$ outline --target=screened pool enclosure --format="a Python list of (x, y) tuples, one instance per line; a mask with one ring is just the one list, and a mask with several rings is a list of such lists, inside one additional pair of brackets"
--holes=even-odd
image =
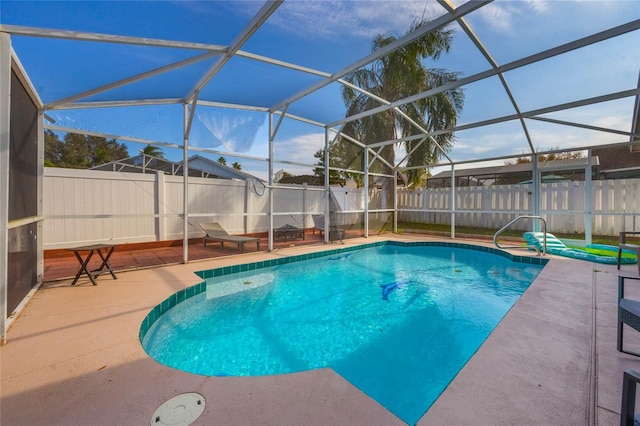
[[(1, 2), (0, 7), (0, 256), (3, 334), (8, 316), (42, 280), (43, 250), (106, 240), (118, 242), (183, 239), (183, 261), (189, 260), (188, 239), (200, 236), (199, 222), (221, 222), (233, 233), (268, 233), (268, 250), (273, 248), (273, 230), (283, 225), (313, 228), (313, 215), (348, 232), (346, 237), (398, 230), (398, 222), (447, 224), (454, 239), (457, 225), (497, 229), (519, 215), (543, 216), (558, 228), (583, 235), (588, 243), (594, 234), (637, 229), (640, 198), (637, 176), (611, 182), (601, 180), (594, 169), (612, 147), (639, 161), (640, 10), (634, 2), (440, 1), (412, 2), (217, 1), (189, 2)], [(166, 158), (183, 166), (181, 175), (166, 177), (158, 171), (150, 184), (124, 173), (109, 191), (105, 172), (88, 176), (44, 167), (45, 135), (77, 134), (102, 137), (126, 144), (132, 157), (148, 145), (162, 149)], [(233, 165), (251, 177), (244, 181), (209, 182), (189, 174), (190, 158), (195, 155)], [(526, 164), (522, 181), (506, 185), (484, 178), (461, 184), (455, 173), (472, 168), (487, 168), (506, 164)], [(449, 182), (438, 189), (425, 188), (430, 175), (447, 171)], [(284, 183), (285, 177), (312, 175), (321, 185)], [(94, 229), (83, 235), (54, 237), (67, 223), (74, 229)], [(147, 230), (139, 235), (118, 235), (116, 229), (128, 227)], [(424, 44), (424, 52), (413, 62), (404, 60)], [(572, 162), (541, 161), (558, 155)], [(342, 234), (324, 233), (325, 243)]]

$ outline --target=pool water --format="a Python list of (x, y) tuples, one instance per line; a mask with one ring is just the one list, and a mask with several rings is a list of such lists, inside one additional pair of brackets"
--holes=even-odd
[(150, 356), (162, 363), (181, 370), (204, 375), (254, 376), (287, 373), (329, 367), (409, 424), (416, 423), (460, 370), (541, 270), (543, 266), (517, 262), (493, 253), (452, 247), (434, 246), (405, 247), (388, 244), (375, 247), (208, 279), (205, 291), (178, 304), (160, 317), (149, 329), (143, 339), (143, 346)]

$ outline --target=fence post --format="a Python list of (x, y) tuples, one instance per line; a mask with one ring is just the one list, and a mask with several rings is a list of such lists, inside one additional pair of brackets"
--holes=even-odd
[(158, 216), (155, 220), (155, 234), (158, 241), (163, 241), (167, 239), (166, 235), (165, 212), (165, 208), (166, 204), (165, 199), (165, 176), (163, 172), (160, 171), (156, 172), (155, 189), (156, 198), (155, 207), (155, 212)]
[(245, 234), (249, 233), (248, 229), (249, 229), (248, 219), (249, 207), (250, 182), (248, 178), (246, 181), (245, 179), (244, 200), (244, 208), (243, 225), (243, 229)]
[(451, 238), (454, 239), (455, 237), (455, 232), (456, 200), (456, 189), (457, 187), (455, 183), (456, 182), (455, 177), (455, 167), (452, 163), (451, 170), (451, 227)]
[(394, 182), (393, 186), (394, 198), (394, 204), (393, 208), (394, 210), (393, 214), (394, 216), (393, 229), (393, 233), (397, 234), (398, 211), (398, 187), (397, 185), (398, 173), (396, 169), (394, 172)]
[(591, 150), (588, 150), (587, 157), (587, 165), (585, 168), (585, 203), (584, 207), (585, 211), (585, 238), (586, 244), (592, 244), (592, 198), (593, 184), (592, 179)]
[[(532, 155), (532, 205), (532, 215), (537, 216), (541, 216), (541, 210), (543, 209), (542, 202), (542, 194), (541, 173), (539, 169), (538, 159), (538, 155)], [(540, 232), (541, 230), (540, 225), (540, 221), (533, 221), (532, 227), (533, 231)]]
[(302, 219), (302, 223), (303, 233), (306, 228), (306, 223), (307, 213), (306, 215), (307, 207), (307, 201), (308, 185), (305, 181), (302, 186), (303, 186), (302, 197), (302, 213), (303, 211)]

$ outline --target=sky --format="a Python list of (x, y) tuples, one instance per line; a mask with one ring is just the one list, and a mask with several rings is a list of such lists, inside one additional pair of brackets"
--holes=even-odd
[[(435, 1), (285, 1), (240, 50), (332, 74), (370, 54), (372, 39), (378, 34), (402, 35), (416, 19), (436, 19), (446, 11)], [(3, 0), (0, 4), (0, 23), (5, 24), (194, 42), (225, 46), (233, 41), (264, 3), (241, 1), (125, 1), (23, 1)], [(467, 22), (498, 65), (503, 65), (542, 51), (640, 18), (640, 3), (633, 0), (592, 1), (498, 0), (468, 15)], [(131, 76), (195, 56), (201, 51), (14, 36), (11, 44), (45, 104)], [(503, 74), (521, 112), (637, 88), (640, 69), (640, 30)], [(320, 77), (237, 56), (232, 58), (201, 91), (199, 99), (268, 108), (320, 81)], [(55, 125), (182, 145), (183, 105), (161, 106), (48, 111)], [(233, 162), (232, 153), (261, 158), (268, 157), (268, 121), (265, 113), (197, 106), (189, 145), (222, 151)], [(456, 162), (524, 153), (529, 149), (521, 124), (513, 121), (456, 132), (457, 141), (449, 155)], [(183, 98), (218, 58), (214, 57), (145, 80), (93, 95), (86, 100), (115, 100)], [(490, 77), (465, 86), (465, 106), (457, 123), (467, 124), (512, 114), (515, 110), (498, 78)], [(527, 119), (527, 128), (536, 149), (568, 148), (629, 141), (628, 137)], [(290, 162), (315, 163), (314, 153), (324, 145), (324, 128), (285, 119), (276, 135), (274, 157)], [(628, 97), (599, 104), (551, 113), (547, 117), (630, 132), (634, 97)], [(451, 51), (436, 61), (425, 61), (426, 66), (459, 72), (461, 79), (489, 69), (489, 64), (458, 25), (453, 24), (454, 40)], [(331, 84), (291, 105), (287, 112), (327, 124), (343, 118), (345, 109), (339, 84)], [(247, 172), (266, 177), (266, 163), (237, 158)], [(275, 170), (283, 169), (294, 174), (311, 174), (311, 167), (276, 163)], [(181, 159), (182, 151), (164, 149), (170, 159)], [(144, 145), (128, 144), (132, 156)]]

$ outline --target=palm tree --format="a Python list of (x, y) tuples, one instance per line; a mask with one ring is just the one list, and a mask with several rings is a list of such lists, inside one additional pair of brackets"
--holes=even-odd
[(148, 144), (145, 148), (140, 151), (140, 153), (145, 155), (163, 159), (165, 158), (162, 149), (156, 146)]
[(226, 165), (227, 163), (226, 164), (226, 159), (222, 156), (218, 158), (217, 161), (219, 164)]
[[(449, 52), (454, 34), (449, 30), (439, 29), (431, 32), (409, 44), (346, 76), (346, 80), (370, 93), (390, 102), (400, 100), (424, 91), (444, 85), (457, 79), (457, 73), (441, 69), (428, 69), (422, 61), (427, 58), (438, 59), (443, 52)], [(440, 130), (454, 127), (464, 102), (463, 89), (455, 88), (397, 107), (426, 131)], [(383, 112), (347, 123), (343, 130), (347, 134), (367, 144), (419, 134), (420, 132), (393, 108)], [(407, 153), (412, 151), (407, 161), (407, 167), (434, 164), (442, 154), (433, 141), (445, 150), (450, 150), (455, 139), (451, 133), (434, 136), (421, 143), (417, 140), (404, 142)], [(342, 91), (345, 104), (347, 108), (347, 117), (380, 106), (379, 101), (346, 85)], [(372, 43), (374, 52), (395, 41), (396, 37), (392, 35), (378, 35)], [(387, 145), (380, 154), (389, 163), (394, 164), (394, 145)], [(409, 181), (417, 184), (425, 170), (409, 170)], [(407, 33), (417, 30), (428, 22), (423, 20), (413, 22)]]
[(236, 170), (240, 171), (242, 168), (241, 164), (239, 162), (235, 162), (232, 164), (232, 168)]

